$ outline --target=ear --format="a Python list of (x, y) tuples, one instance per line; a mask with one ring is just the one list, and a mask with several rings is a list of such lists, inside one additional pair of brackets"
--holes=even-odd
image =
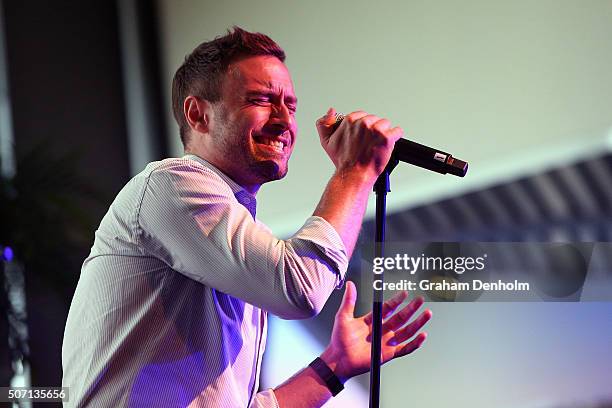
[(200, 133), (208, 133), (210, 127), (212, 115), (212, 106), (208, 101), (192, 95), (190, 95), (184, 99), (183, 112), (186, 120), (191, 130)]

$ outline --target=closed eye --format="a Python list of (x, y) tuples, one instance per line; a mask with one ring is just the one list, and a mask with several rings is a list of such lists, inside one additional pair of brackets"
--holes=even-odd
[[(267, 106), (272, 103), (276, 103), (276, 97), (277, 96), (273, 95), (255, 93), (250, 96), (247, 99), (248, 102), (259, 106)], [(297, 110), (297, 104), (295, 98), (291, 98), (287, 100), (286, 99), (285, 104), (287, 108), (291, 114), (295, 114)]]
[(269, 98), (265, 97), (261, 97), (257, 98), (251, 98), (248, 100), (252, 103), (260, 105), (264, 105), (270, 103), (270, 102)]

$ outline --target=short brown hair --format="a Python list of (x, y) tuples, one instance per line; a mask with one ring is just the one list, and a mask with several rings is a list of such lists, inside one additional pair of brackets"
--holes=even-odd
[(211, 102), (220, 101), (223, 79), (229, 65), (233, 62), (243, 57), (264, 55), (274, 56), (284, 63), (285, 57), (284, 50), (275, 42), (265, 34), (249, 32), (235, 25), (226, 35), (218, 37), (211, 41), (203, 43), (196, 47), (192, 53), (186, 56), (184, 62), (175, 73), (172, 85), (172, 102), (174, 116), (179, 126), (181, 140), (186, 147), (188, 136), (189, 126), (184, 116), (183, 109), (183, 102), (187, 96), (194, 95)]

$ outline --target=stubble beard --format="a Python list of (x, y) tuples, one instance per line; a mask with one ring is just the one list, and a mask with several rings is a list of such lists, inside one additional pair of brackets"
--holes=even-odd
[(268, 160), (254, 157), (253, 155), (249, 155), (250, 159), (249, 164), (249, 172), (259, 178), (261, 184), (272, 181), (279, 180), (285, 177), (288, 171), (288, 164), (285, 162), (283, 167), (273, 160)]
[(241, 133), (240, 129), (234, 122), (229, 122), (227, 113), (223, 107), (218, 107), (218, 116), (221, 122), (227, 125), (220, 128), (214, 137), (225, 157), (230, 161), (235, 162), (233, 166), (240, 175), (242, 179), (247, 179), (251, 182), (261, 184), (281, 179), (286, 176), (288, 169), (288, 163), (282, 169), (275, 161), (258, 158), (256, 154), (252, 149), (251, 143), (256, 143), (251, 138), (251, 134), (244, 134), (237, 138), (235, 136)]

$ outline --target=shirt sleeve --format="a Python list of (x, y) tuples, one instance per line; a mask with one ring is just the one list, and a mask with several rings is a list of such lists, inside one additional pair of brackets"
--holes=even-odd
[(339, 235), (329, 223), (320, 217), (310, 217), (296, 234), (286, 240), (276, 239), (267, 228), (255, 222), (247, 210), (236, 200), (230, 187), (214, 172), (196, 163), (178, 161), (154, 171), (148, 176), (137, 216), (139, 244), (177, 271), (204, 284), (231, 295), (286, 319), (299, 319), (313, 316), (321, 310), (333, 289), (342, 284), (348, 264), (346, 250)]
[(268, 389), (263, 391), (256, 394), (252, 402), (249, 406), (249, 408), (279, 408), (278, 402), (272, 389)]

